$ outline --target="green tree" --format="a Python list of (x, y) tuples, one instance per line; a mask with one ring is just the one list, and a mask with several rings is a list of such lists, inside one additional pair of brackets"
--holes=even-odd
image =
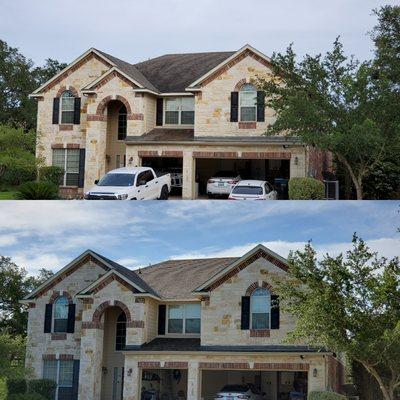
[(24, 363), (25, 357), (25, 338), (21, 335), (12, 335), (5, 333), (0, 333), (0, 376), (2, 379), (7, 378), (12, 378), (12, 379), (24, 377), (25, 369)]
[(297, 318), (296, 328), (287, 336), (289, 341), (301, 341), (313, 346), (322, 346), (337, 353), (345, 353), (349, 358), (358, 362), (376, 379), (385, 400), (393, 400), (400, 387), (400, 263), (398, 258), (387, 260), (370, 251), (362, 239), (354, 236), (352, 249), (345, 254), (334, 257), (327, 255), (319, 261), (310, 243), (303, 250), (290, 254), (288, 271), (290, 278), (287, 282), (276, 282), (277, 290), (281, 297), (282, 308)]
[(27, 271), (23, 268), (18, 266), (12, 262), (11, 258), (0, 256), (0, 332), (12, 334), (20, 334), (24, 335), (26, 333), (27, 319), (26, 307), (18, 302), (30, 292), (47, 280), (53, 273), (50, 271), (42, 268), (37, 276), (28, 276)]
[(391, 18), (378, 17), (379, 23), (374, 32), (375, 44), (381, 46), (381, 50), (377, 47), (376, 60), (361, 63), (345, 55), (342, 44), (336, 38), (332, 50), (325, 55), (307, 56), (298, 62), (291, 44), (285, 54), (275, 53), (272, 57), (272, 65), (273, 73), (270, 79), (261, 79), (260, 83), (266, 94), (266, 105), (276, 112), (276, 122), (270, 126), (267, 133), (293, 135), (300, 137), (305, 144), (318, 147), (324, 150), (331, 151), (350, 176), (356, 191), (358, 199), (363, 199), (363, 181), (372, 174), (377, 165), (382, 164), (395, 149), (400, 150), (400, 128), (398, 106), (400, 100), (398, 75), (390, 72), (398, 67), (399, 59), (389, 62), (385, 46), (393, 45), (391, 40), (382, 40), (383, 34), (392, 37), (392, 31), (399, 32), (400, 21), (398, 13), (399, 7), (390, 7), (384, 14), (392, 12)]

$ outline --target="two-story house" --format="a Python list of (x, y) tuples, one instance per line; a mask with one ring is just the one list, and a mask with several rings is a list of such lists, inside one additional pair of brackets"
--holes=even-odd
[(220, 52), (166, 55), (135, 64), (131, 64), (92, 48), (75, 60), (66, 68), (30, 95), (38, 100), (38, 134), (37, 155), (43, 158), (46, 164), (61, 166), (65, 172), (60, 192), (68, 197), (82, 194), (83, 188), (88, 188), (107, 171), (122, 166), (150, 166), (182, 174), (182, 197), (188, 199), (196, 198), (198, 193), (204, 193), (207, 180), (219, 170), (236, 170), (246, 179), (266, 179), (273, 183), (276, 178), (315, 176), (320, 178), (322, 172), (330, 167), (329, 155), (301, 144), (297, 137), (265, 136), (268, 125), (274, 122), (274, 113), (265, 106), (264, 94), (257, 86), (258, 78), (271, 79), (271, 59), (247, 44), (236, 52)]
[(62, 269), (22, 301), (29, 305), (29, 316), (26, 365), (33, 377), (53, 379), (57, 384), (56, 399), (105, 400), (173, 399), (210, 400), (225, 385), (251, 385), (254, 391), (263, 392), (268, 400), (289, 399), (289, 394), (294, 392), (306, 394), (315, 390), (339, 390), (344, 372), (334, 353), (300, 344), (287, 344), (284, 339), (295, 323), (294, 317), (279, 310), (279, 298), (274, 291), (274, 282), (288, 278), (286, 260), (262, 245), (258, 246), (240, 258), (217, 258), (182, 260), (170, 260), (132, 271), (90, 250), (86, 251)]

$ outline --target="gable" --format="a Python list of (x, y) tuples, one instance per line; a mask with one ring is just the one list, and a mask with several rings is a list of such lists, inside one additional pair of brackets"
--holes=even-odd
[(97, 79), (82, 89), (82, 92), (89, 92), (98, 90), (114, 79), (118, 79), (125, 85), (127, 85), (133, 88), (139, 88), (140, 84), (128, 76), (124, 74), (117, 69), (116, 68), (112, 68)]

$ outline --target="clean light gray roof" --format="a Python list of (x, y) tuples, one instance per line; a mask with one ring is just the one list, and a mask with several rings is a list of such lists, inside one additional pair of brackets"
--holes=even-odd
[(162, 262), (136, 271), (136, 273), (164, 299), (186, 299), (193, 298), (193, 291), (202, 284), (239, 258), (207, 258), (205, 259), (171, 260)]

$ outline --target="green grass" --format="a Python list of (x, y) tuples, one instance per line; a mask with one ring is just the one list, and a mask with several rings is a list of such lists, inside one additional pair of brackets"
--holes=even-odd
[(12, 200), (16, 199), (17, 191), (18, 190), (7, 190), (5, 191), (0, 191), (0, 200)]

